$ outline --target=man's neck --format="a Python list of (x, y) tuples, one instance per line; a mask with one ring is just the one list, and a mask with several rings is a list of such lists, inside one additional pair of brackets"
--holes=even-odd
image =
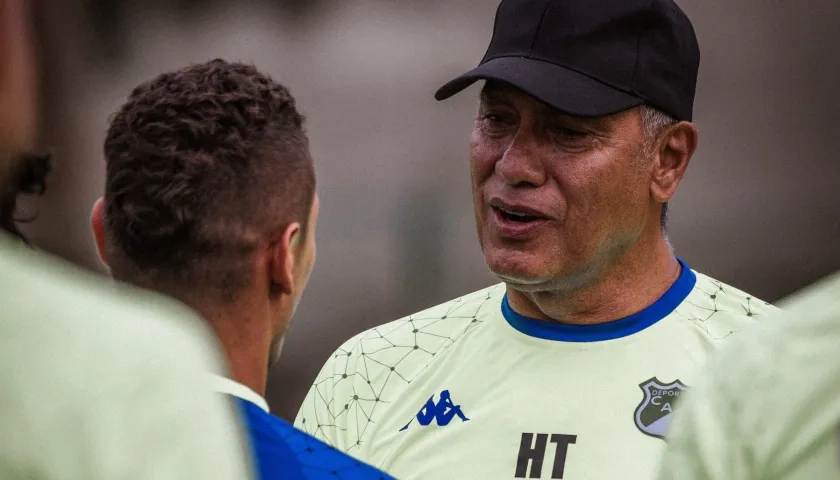
[(262, 326), (258, 321), (241, 314), (232, 314), (217, 311), (212, 313), (208, 312), (200, 312), (208, 321), (209, 325), (216, 335), (224, 351), (230, 370), (231, 379), (243, 384), (262, 396), (265, 397), (268, 371), (268, 361), (271, 338), (271, 332), (268, 326)]
[(522, 292), (507, 286), (508, 301), (515, 312), (531, 318), (574, 325), (593, 325), (618, 320), (638, 312), (650, 306), (670, 288), (680, 275), (680, 265), (663, 236), (649, 248), (645, 249), (643, 244), (624, 253), (619, 259), (604, 270), (596, 281), (571, 292), (546, 291), (542, 292)]

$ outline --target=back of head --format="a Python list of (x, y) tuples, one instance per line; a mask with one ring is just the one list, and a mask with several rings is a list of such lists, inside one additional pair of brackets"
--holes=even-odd
[(107, 164), (105, 200), (105, 218), (109, 265), (115, 278), (182, 298), (207, 298), (217, 302), (229, 302), (252, 281), (254, 254), (268, 237), (295, 221), (305, 225), (314, 196), (315, 175), (301, 116), (288, 90), (250, 65), (215, 60), (160, 75), (134, 89), (127, 101), (112, 118), (103, 149)]

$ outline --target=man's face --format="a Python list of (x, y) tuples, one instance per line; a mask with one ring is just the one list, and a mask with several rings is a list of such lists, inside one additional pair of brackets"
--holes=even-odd
[(488, 83), (483, 92), (480, 108), (471, 137), (471, 168), (475, 213), (480, 243), (490, 270), (517, 290), (534, 291), (553, 289), (578, 288), (589, 282), (636, 242), (651, 216), (650, 181), (651, 163), (643, 158), (643, 133), (640, 115), (636, 109), (611, 116), (591, 119), (567, 116), (512, 87)]

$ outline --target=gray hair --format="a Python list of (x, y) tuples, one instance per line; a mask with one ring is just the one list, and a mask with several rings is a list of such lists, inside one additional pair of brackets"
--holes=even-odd
[[(678, 120), (666, 113), (654, 107), (643, 105), (639, 108), (642, 120), (643, 136), (643, 154), (646, 159), (653, 155), (655, 147), (661, 133), (667, 128), (678, 123)], [(667, 202), (662, 205), (662, 212), (660, 222), (663, 230), (666, 230), (668, 205)]]
[(664, 129), (678, 123), (678, 120), (666, 113), (654, 107), (644, 105), (639, 108), (642, 119), (642, 123), (644, 135), (644, 139), (645, 153), (648, 155), (652, 154), (659, 136)]

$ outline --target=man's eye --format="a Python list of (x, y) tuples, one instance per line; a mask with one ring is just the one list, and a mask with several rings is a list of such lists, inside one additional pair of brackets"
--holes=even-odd
[(480, 121), (481, 129), (486, 136), (492, 138), (499, 138), (509, 134), (514, 123), (512, 116), (496, 112), (485, 112), (480, 115)]
[(493, 113), (487, 113), (482, 116), (483, 121), (491, 125), (500, 125), (506, 123), (505, 118), (501, 115)]
[(582, 139), (590, 135), (586, 132), (565, 127), (555, 127), (550, 130), (552, 135), (562, 139), (575, 140)]

